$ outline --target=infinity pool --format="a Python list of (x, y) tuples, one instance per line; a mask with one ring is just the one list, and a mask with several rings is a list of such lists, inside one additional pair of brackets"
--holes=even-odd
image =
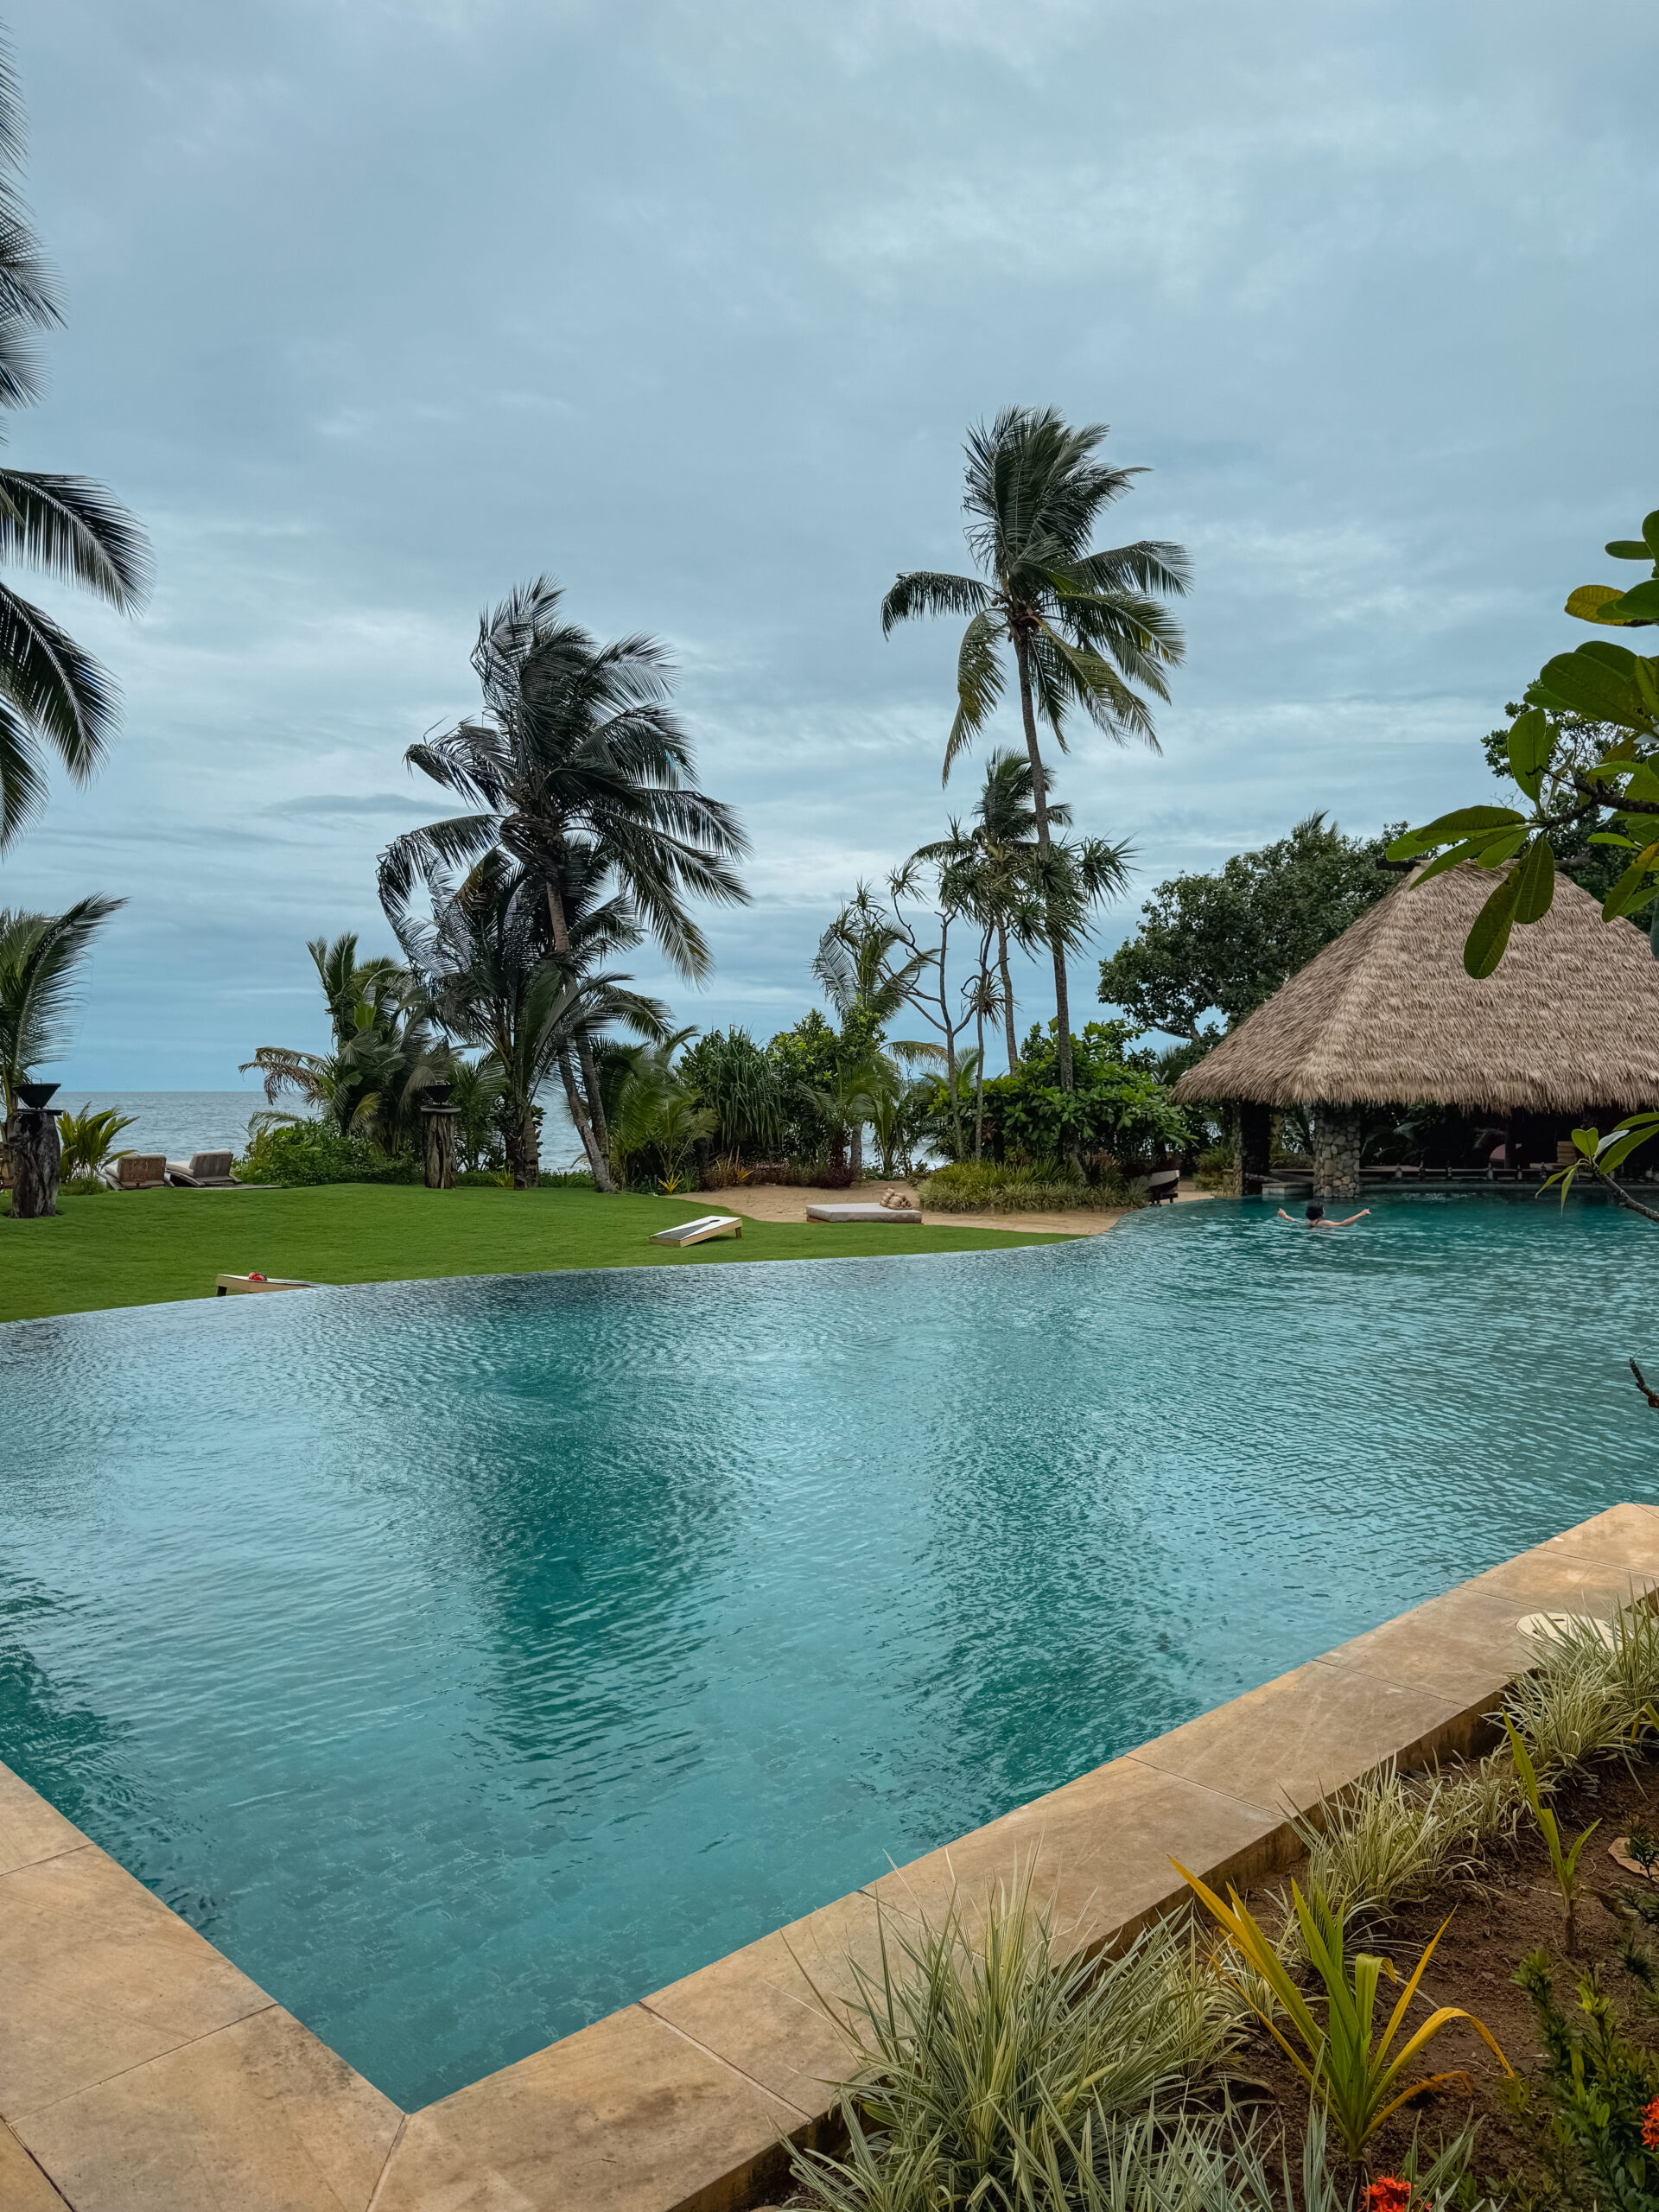
[(1510, 1198), (1386, 1200), (1358, 1230), (1317, 1236), (1230, 1201), (1141, 1216), (1097, 1241), (996, 1254), (459, 1281), (125, 1311), (0, 1329), (0, 1755), (391, 2096), (411, 2107), (470, 2081), (1621, 1497), (1652, 1498), (1655, 1429), (1623, 1363), (1659, 1349), (1645, 1293), (1655, 1232), (1606, 1209)]

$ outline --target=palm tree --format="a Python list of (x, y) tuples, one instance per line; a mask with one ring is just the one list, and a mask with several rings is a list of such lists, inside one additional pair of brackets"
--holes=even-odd
[[(111, 677), (48, 614), (4, 585), (0, 586), (0, 850), (4, 849), (45, 800), (44, 753), (54, 749), (73, 779), (84, 784), (95, 770), (118, 721), (118, 694)], [(102, 486), (84, 478), (0, 467), (0, 561), (21, 561), (58, 578), (83, 585), (125, 613), (143, 604), (149, 583), (149, 553), (142, 530)], [(29, 333), (61, 324), (61, 311), (15, 188), (23, 154), (19, 89), (7, 53), (0, 47), (0, 407), (20, 408), (38, 397), (38, 377)]]
[[(453, 893), (440, 883), (436, 913), (420, 945), (435, 1016), (452, 1035), (484, 1050), (500, 1073), (505, 1112), (508, 1164), (518, 1189), (534, 1187), (540, 1166), (536, 1098), (556, 1069), (561, 1070), (598, 1189), (613, 1188), (591, 1122), (578, 1113), (569, 1061), (575, 1045), (620, 1020), (650, 1038), (664, 1033), (666, 1010), (625, 988), (627, 979), (581, 964), (582, 972), (572, 976), (571, 963), (546, 950), (546, 912), (543, 886), (499, 849), (487, 854)], [(571, 939), (580, 957), (584, 949), (579, 935)]]
[(93, 894), (58, 915), (0, 908), (0, 1102), (7, 1126), (15, 1114), (17, 1087), (31, 1080), (40, 1065), (61, 1056), (67, 1048), (70, 1025), (86, 958), (99, 927), (124, 902)]
[[(857, 1080), (838, 1086), (854, 1102), (890, 1084), (876, 1072), (885, 1065), (877, 1049), (887, 1025), (913, 996), (930, 957), (909, 947), (905, 933), (861, 883), (849, 903), (822, 934), (812, 970), (841, 1020), (843, 1058)], [(855, 1180), (861, 1173), (864, 1116), (836, 1126), (850, 1128), (852, 1173)], [(893, 955), (902, 950), (911, 956), (895, 962)]]
[[(1069, 429), (1057, 410), (1012, 408), (969, 435), (964, 502), (969, 546), (983, 577), (922, 571), (899, 575), (882, 602), (882, 631), (921, 615), (963, 614), (969, 617), (958, 654), (958, 706), (945, 747), (944, 773), (990, 718), (1005, 690), (1004, 649), (1012, 650), (1028, 760), (1038, 845), (1046, 859), (1052, 842), (1046, 772), (1037, 739), (1039, 716), (1064, 752), (1067, 716), (1075, 708), (1118, 744), (1136, 736), (1157, 749), (1153, 713), (1145, 694), (1167, 698), (1164, 670), (1182, 658), (1181, 632), (1154, 594), (1181, 594), (1188, 584), (1188, 558), (1179, 545), (1146, 541), (1099, 552), (1087, 550), (1099, 513), (1129, 488), (1139, 469), (1115, 467), (1095, 457), (1108, 432), (1103, 424)], [(1058, 1073), (1062, 1090), (1073, 1089), (1065, 944), (1051, 931), (1058, 1025)]]
[(261, 1071), (269, 1109), (257, 1119), (264, 1128), (308, 1117), (278, 1109), (277, 1100), (294, 1095), (344, 1133), (366, 1135), (387, 1152), (396, 1152), (418, 1135), (421, 1093), (449, 1077), (451, 1054), (433, 1032), (430, 1009), (419, 981), (408, 969), (385, 955), (359, 963), (356, 934), (346, 932), (331, 942), (321, 938), (307, 944), (325, 995), (333, 1035), (333, 1051), (319, 1054), (282, 1046), (261, 1046), (242, 1070)]
[(720, 1123), (715, 1109), (698, 1103), (696, 1090), (673, 1057), (694, 1031), (688, 1028), (630, 1052), (631, 1068), (620, 1088), (614, 1123), (614, 1151), (619, 1171), (626, 1179), (633, 1160), (653, 1154), (660, 1167), (659, 1185), (668, 1192), (678, 1189), (685, 1160), (696, 1145), (713, 1136)]
[[(671, 665), (661, 645), (640, 634), (603, 645), (561, 615), (562, 591), (543, 577), (519, 588), (482, 621), (472, 661), (484, 692), (484, 715), (407, 749), (406, 762), (470, 804), (474, 810), (404, 834), (380, 856), (380, 899), (399, 928), (417, 879), (432, 885), (449, 868), (469, 866), (499, 843), (545, 899), (552, 955), (576, 981), (581, 961), (573, 940), (571, 905), (596, 871), (613, 879), (672, 965), (690, 980), (701, 981), (712, 965), (708, 944), (686, 905), (690, 896), (741, 904), (748, 897), (729, 863), (748, 848), (734, 811), (696, 788), (692, 746), (670, 706)], [(604, 1111), (588, 1032), (577, 1042), (590, 1117), (604, 1150)]]

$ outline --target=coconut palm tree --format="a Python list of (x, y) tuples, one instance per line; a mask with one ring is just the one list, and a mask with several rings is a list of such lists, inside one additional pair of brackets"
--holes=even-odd
[[(54, 750), (73, 780), (85, 783), (93, 772), (117, 723), (118, 695), (111, 677), (48, 613), (0, 583), (0, 850), (4, 849), (45, 800), (47, 754)], [(0, 562), (20, 563), (83, 586), (127, 613), (143, 602), (149, 582), (149, 551), (141, 529), (102, 486), (84, 478), (0, 467)], [(0, 46), (0, 407), (16, 408), (33, 402), (40, 388), (30, 333), (61, 324), (61, 310), (16, 189), (23, 153), (20, 94), (8, 52)]]
[(662, 1035), (667, 1014), (660, 1004), (626, 989), (627, 977), (594, 969), (579, 931), (573, 937), (574, 959), (548, 951), (544, 888), (532, 875), (499, 849), (486, 855), (453, 892), (440, 884), (436, 912), (423, 942), (423, 965), (435, 1015), (450, 1033), (487, 1052), (501, 1077), (505, 1109), (507, 1160), (518, 1189), (534, 1187), (540, 1166), (535, 1101), (555, 1071), (560, 1071), (597, 1188), (614, 1188), (591, 1122), (581, 1112), (570, 1064), (575, 1044), (620, 1021), (650, 1039)]
[[(671, 964), (690, 980), (702, 980), (711, 965), (709, 949), (687, 905), (694, 896), (740, 904), (748, 897), (730, 863), (748, 848), (734, 811), (696, 787), (693, 747), (671, 708), (671, 662), (658, 641), (637, 634), (603, 646), (561, 614), (562, 590), (543, 577), (519, 588), (483, 620), (472, 660), (484, 694), (484, 713), (406, 751), (406, 762), (470, 804), (472, 810), (404, 834), (380, 856), (380, 898), (395, 926), (400, 926), (416, 884), (476, 861), (498, 843), (525, 872), (546, 902), (552, 955), (578, 980), (570, 909), (594, 869), (613, 880)], [(588, 1112), (603, 1146), (603, 1106), (586, 1033), (580, 1046)]]
[(71, 1021), (92, 943), (100, 925), (124, 902), (93, 894), (59, 915), (0, 908), (0, 1103), (7, 1125), (15, 1113), (17, 1086), (31, 1080), (39, 1065), (60, 1057), (67, 1050)]
[(359, 962), (357, 936), (346, 931), (331, 942), (321, 938), (307, 944), (326, 997), (333, 1037), (333, 1051), (321, 1054), (281, 1046), (261, 1046), (242, 1070), (261, 1071), (269, 1109), (256, 1118), (262, 1128), (309, 1118), (278, 1109), (278, 1099), (293, 1095), (343, 1132), (365, 1135), (389, 1153), (411, 1143), (419, 1134), (421, 1093), (448, 1079), (451, 1054), (433, 1031), (431, 1010), (418, 977), (386, 955)]
[[(1183, 594), (1190, 575), (1185, 550), (1171, 543), (1144, 541), (1100, 552), (1087, 550), (1099, 514), (1129, 488), (1139, 469), (1115, 467), (1096, 458), (1106, 426), (1069, 427), (1055, 409), (1011, 408), (969, 435), (964, 500), (968, 543), (982, 576), (920, 571), (899, 575), (881, 604), (882, 631), (922, 615), (956, 614), (968, 617), (958, 654), (958, 706), (946, 743), (944, 773), (984, 727), (1001, 699), (1006, 682), (1004, 652), (1012, 652), (1031, 777), (1037, 842), (1045, 858), (1052, 842), (1046, 771), (1038, 745), (1039, 718), (1064, 752), (1068, 716), (1078, 709), (1117, 744), (1136, 737), (1157, 749), (1153, 711), (1147, 696), (1168, 697), (1165, 671), (1182, 658), (1181, 632), (1157, 596)], [(1062, 1090), (1073, 1087), (1065, 944), (1051, 931), (1058, 1022), (1058, 1077)]]

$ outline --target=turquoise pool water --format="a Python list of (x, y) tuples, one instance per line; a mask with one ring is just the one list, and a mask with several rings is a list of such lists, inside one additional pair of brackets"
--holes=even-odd
[(1623, 1365), (1658, 1348), (1645, 1295), (1655, 1232), (1605, 1209), (1516, 1198), (1384, 1200), (1361, 1230), (1318, 1236), (1230, 1202), (1143, 1215), (1098, 1241), (1003, 1254), (464, 1281), (89, 1315), (1, 1329), (0, 1755), (393, 2097), (410, 2107), (453, 2089), (1620, 1497), (1652, 1498), (1655, 1428)]

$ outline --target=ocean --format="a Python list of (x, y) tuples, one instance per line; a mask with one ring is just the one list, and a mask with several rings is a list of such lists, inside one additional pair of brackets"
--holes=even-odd
[[(96, 1111), (111, 1108), (132, 1118), (133, 1125), (118, 1136), (118, 1147), (188, 1160), (193, 1152), (229, 1148), (238, 1156), (245, 1147), (249, 1118), (265, 1106), (263, 1091), (257, 1089), (221, 1091), (86, 1091), (72, 1086), (60, 1089), (52, 1103), (78, 1114), (89, 1103)], [(551, 1171), (581, 1164), (581, 1145), (568, 1115), (562, 1090), (543, 1093), (542, 1166)]]

